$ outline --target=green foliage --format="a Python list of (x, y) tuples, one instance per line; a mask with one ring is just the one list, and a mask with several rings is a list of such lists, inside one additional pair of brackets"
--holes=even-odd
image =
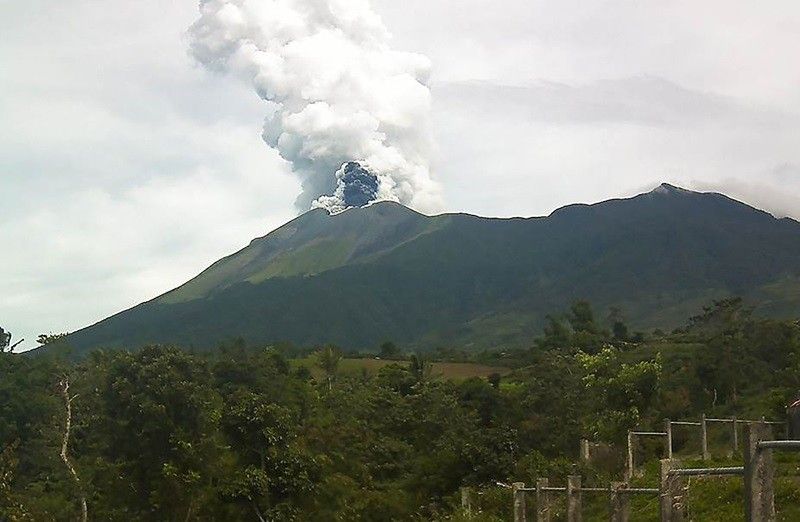
[(411, 356), (409, 366), (409, 371), (412, 377), (416, 382), (421, 383), (429, 380), (432, 374), (432, 367), (431, 363), (427, 361), (423, 355), (419, 354), (415, 354)]
[(567, 318), (572, 328), (576, 332), (584, 332), (590, 334), (599, 332), (594, 320), (594, 314), (590, 304), (586, 301), (577, 301), (571, 305), (570, 313)]
[(386, 341), (380, 345), (379, 357), (386, 359), (391, 359), (395, 358), (400, 355), (400, 350), (394, 343), (390, 341)]
[(334, 377), (335, 378), (342, 356), (341, 350), (333, 346), (329, 345), (319, 350), (316, 354), (317, 364), (324, 372), (328, 383), (328, 387), (331, 388)]
[(543, 328), (544, 335), (537, 340), (537, 346), (543, 350), (558, 348), (565, 348), (571, 346), (572, 340), (572, 333), (565, 321), (551, 315), (547, 315), (547, 323)]
[(0, 326), (0, 353), (5, 352), (10, 345), (12, 337), (11, 333), (6, 331)]
[(642, 414), (650, 410), (659, 393), (660, 377), (662, 372), (661, 357), (657, 354), (654, 360), (628, 364), (621, 362), (620, 352), (616, 348), (606, 347), (596, 355), (579, 353), (577, 357), (584, 371), (583, 383), (586, 391), (585, 399), (591, 403), (590, 409), (598, 413), (589, 416), (586, 430), (594, 439), (609, 441), (621, 440), (624, 433), (633, 428), (642, 421)]
[(18, 465), (18, 461), (15, 454), (17, 444), (15, 443), (10, 445), (0, 448), (0, 520), (18, 521), (29, 520), (33, 520), (27, 512), (22, 499), (14, 490), (12, 486), (14, 475)]
[[(0, 358), (0, 511), (1, 520), (72, 520), (78, 510), (76, 488), (59, 457), (65, 406), (55, 385), (68, 374), (74, 395), (70, 455), (88, 499), (90, 517), (97, 520), (464, 520), (457, 493), (462, 485), (484, 492), (474, 500), (475, 520), (507, 520), (510, 515), (510, 493), (493, 485), (546, 477), (559, 486), (565, 475), (578, 472), (588, 484), (605, 484), (619, 476), (621, 452), (610, 451), (602, 467), (575, 467), (579, 439), (588, 438), (620, 447), (630, 427), (658, 429), (666, 416), (691, 420), (700, 414), (782, 418), (786, 405), (800, 390), (800, 324), (754, 317), (736, 299), (715, 302), (680, 331), (644, 342), (619, 339), (598, 324), (588, 303), (576, 303), (529, 349), (477, 354), (479, 362), (516, 366), (510, 375), (433, 378), (429, 359), (417, 353), (407, 363), (343, 358), (339, 349), (326, 345), (300, 367), (285, 357), (305, 354), (290, 346), (255, 347), (238, 338), (211, 352), (188, 352), (175, 347), (149, 346), (134, 352), (95, 352), (79, 362), (63, 361), (61, 349), (35, 357), (9, 354)], [(712, 520), (739, 514), (737, 489), (725, 485), (715, 488), (697, 480), (688, 498), (695, 517)], [(800, 495), (796, 482), (797, 461), (780, 461), (779, 500), (789, 507)], [(636, 498), (632, 507), (636, 520), (655, 520), (653, 499)], [(678, 454), (696, 453), (684, 433), (676, 429), (673, 443)], [(604, 506), (587, 501), (586, 518), (605, 516)], [(661, 445), (639, 447), (640, 458), (656, 456)], [(648, 464), (641, 484), (652, 484), (658, 469)], [(712, 452), (729, 443), (716, 432), (711, 435)], [(366, 371), (345, 371), (343, 365), (355, 362)], [(782, 512), (787, 520), (798, 513), (785, 506)]]
[(629, 329), (625, 321), (622, 310), (618, 307), (611, 307), (607, 322), (612, 325), (612, 333), (614, 341), (626, 341), (630, 340), (630, 336)]
[(610, 334), (595, 322), (593, 309), (587, 301), (576, 301), (571, 305), (570, 310), (562, 319), (551, 315), (547, 315), (547, 324), (544, 328), (544, 334), (536, 343), (539, 348), (544, 350), (557, 349), (575, 349), (591, 354), (596, 354), (608, 343), (612, 340)]
[(240, 390), (226, 401), (221, 422), (222, 431), (230, 442), (231, 449), (236, 455), (235, 467), (228, 477), (224, 478), (221, 486), (223, 497), (245, 503), (269, 519), (280, 519), (298, 511), (298, 506), (303, 506), (305, 497), (314, 492), (319, 472), (319, 467), (313, 456), (303, 448), (298, 439), (298, 418), (288, 407), (269, 402), (271, 397)]
[[(58, 457), (64, 410), (53, 384), (68, 370), (75, 394), (70, 452), (87, 493), (90, 517), (105, 520), (251, 520), (258, 517), (268, 520), (409, 520), (432, 517), (448, 510), (448, 497), (463, 483), (480, 484), (509, 476), (519, 451), (515, 430), (498, 410), (502, 408), (501, 392), (480, 378), (459, 384), (428, 380), (430, 364), (418, 358), (417, 366), (390, 365), (373, 377), (339, 375), (335, 386), (314, 383), (294, 372), (276, 349), (256, 350), (236, 341), (213, 353), (192, 354), (172, 347), (149, 346), (137, 352), (95, 353), (78, 365), (66, 366), (55, 358), (11, 356), (0, 360), (0, 394), (12, 400), (0, 402), (4, 414), (0, 419), (3, 440), (22, 440), (15, 454), (8, 448), (0, 461), (0, 494), (7, 514), (21, 498), (34, 519), (70, 519), (76, 511), (74, 486)], [(324, 350), (320, 360), (337, 359), (337, 350)], [(331, 372), (337, 365), (323, 365)]]
[(37, 341), (41, 346), (61, 344), (64, 344), (68, 335), (67, 333), (51, 334), (40, 334), (37, 339)]
[(620, 341), (625, 341), (629, 339), (629, 331), (627, 325), (623, 322), (618, 320), (613, 323), (612, 330), (614, 339)]

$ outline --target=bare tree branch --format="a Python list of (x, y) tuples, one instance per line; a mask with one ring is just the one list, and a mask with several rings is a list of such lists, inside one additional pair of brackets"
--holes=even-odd
[(71, 403), (77, 395), (70, 397), (69, 392), (69, 380), (65, 378), (60, 381), (61, 392), (65, 402), (66, 414), (65, 429), (60, 456), (71, 475), (77, 486), (80, 497), (81, 505), (81, 518), (82, 522), (87, 522), (88, 516), (87, 501), (78, 474), (68, 458), (68, 446), (71, 430), (72, 414)]
[(251, 499), (251, 504), (260, 522), (266, 522), (254, 499)]

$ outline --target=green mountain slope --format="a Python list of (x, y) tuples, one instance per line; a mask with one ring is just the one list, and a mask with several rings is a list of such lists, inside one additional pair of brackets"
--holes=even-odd
[(588, 299), (599, 308), (618, 305), (636, 328), (674, 326), (712, 298), (733, 294), (748, 296), (765, 314), (800, 314), (800, 300), (795, 293), (800, 284), (800, 222), (775, 217), (719, 194), (692, 192), (665, 184), (653, 191), (628, 199), (568, 206), (540, 218), (491, 219), (462, 214), (427, 217), (394, 203), (382, 203), (332, 216), (319, 209), (308, 212), (229, 257), (224, 258), (178, 289), (70, 335), (69, 342), (81, 351), (98, 346), (117, 347), (170, 342), (205, 348), (240, 334), (253, 343), (286, 340), (305, 345), (330, 342), (353, 348), (373, 347), (387, 338), (418, 349), (446, 344), (477, 348), (527, 344), (540, 329), (545, 316), (577, 299)]
[(156, 302), (170, 304), (185, 302), (214, 295), (237, 283), (246, 282), (257, 284), (276, 277), (310, 276), (351, 264), (369, 260), (433, 230), (446, 220), (434, 220), (398, 204), (384, 203), (370, 208), (370, 212), (346, 212), (332, 219), (325, 210), (319, 209), (309, 211), (265, 236), (252, 241), (248, 247), (215, 263), (195, 278), (173, 291), (158, 298)]

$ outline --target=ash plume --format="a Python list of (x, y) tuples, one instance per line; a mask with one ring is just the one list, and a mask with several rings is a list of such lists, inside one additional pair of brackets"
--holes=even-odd
[(365, 206), (378, 199), (379, 179), (357, 162), (346, 162), (336, 173), (337, 186), (333, 194), (319, 197), (312, 205), (327, 209), (333, 213), (340, 212), (348, 208)]
[[(429, 61), (425, 56), (390, 49), (388, 31), (366, 0), (200, 0), (200, 17), (189, 29), (191, 55), (207, 69), (232, 74), (251, 84), (268, 107), (262, 135), (265, 142), (289, 162), (301, 181), (302, 193), (295, 202), (301, 210), (319, 206), (335, 213), (365, 201), (392, 200), (423, 210), (436, 210), (440, 205), (439, 187), (430, 176), (429, 159), (431, 146), (430, 119)], [(359, 185), (348, 189), (349, 181)]]

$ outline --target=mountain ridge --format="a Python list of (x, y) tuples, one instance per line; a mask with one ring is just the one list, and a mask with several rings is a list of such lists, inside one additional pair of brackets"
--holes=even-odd
[(637, 328), (671, 327), (711, 299), (736, 293), (751, 297), (771, 315), (800, 312), (800, 302), (790, 290), (800, 275), (800, 223), (781, 219), (721, 194), (691, 191), (663, 183), (648, 193), (591, 204), (566, 205), (542, 217), (489, 218), (454, 212), (428, 216), (388, 201), (331, 215), (322, 210), (311, 210), (218, 261), (180, 287), (68, 336), (80, 351), (100, 346), (119, 347), (155, 343), (175, 343), (206, 347), (240, 334), (252, 342), (291, 341), (302, 345), (332, 342), (353, 348), (367, 348), (389, 338), (418, 349), (448, 344), (481, 348), (526, 344), (538, 333), (546, 315), (562, 309), (575, 299), (588, 299), (599, 307), (620, 306)]

